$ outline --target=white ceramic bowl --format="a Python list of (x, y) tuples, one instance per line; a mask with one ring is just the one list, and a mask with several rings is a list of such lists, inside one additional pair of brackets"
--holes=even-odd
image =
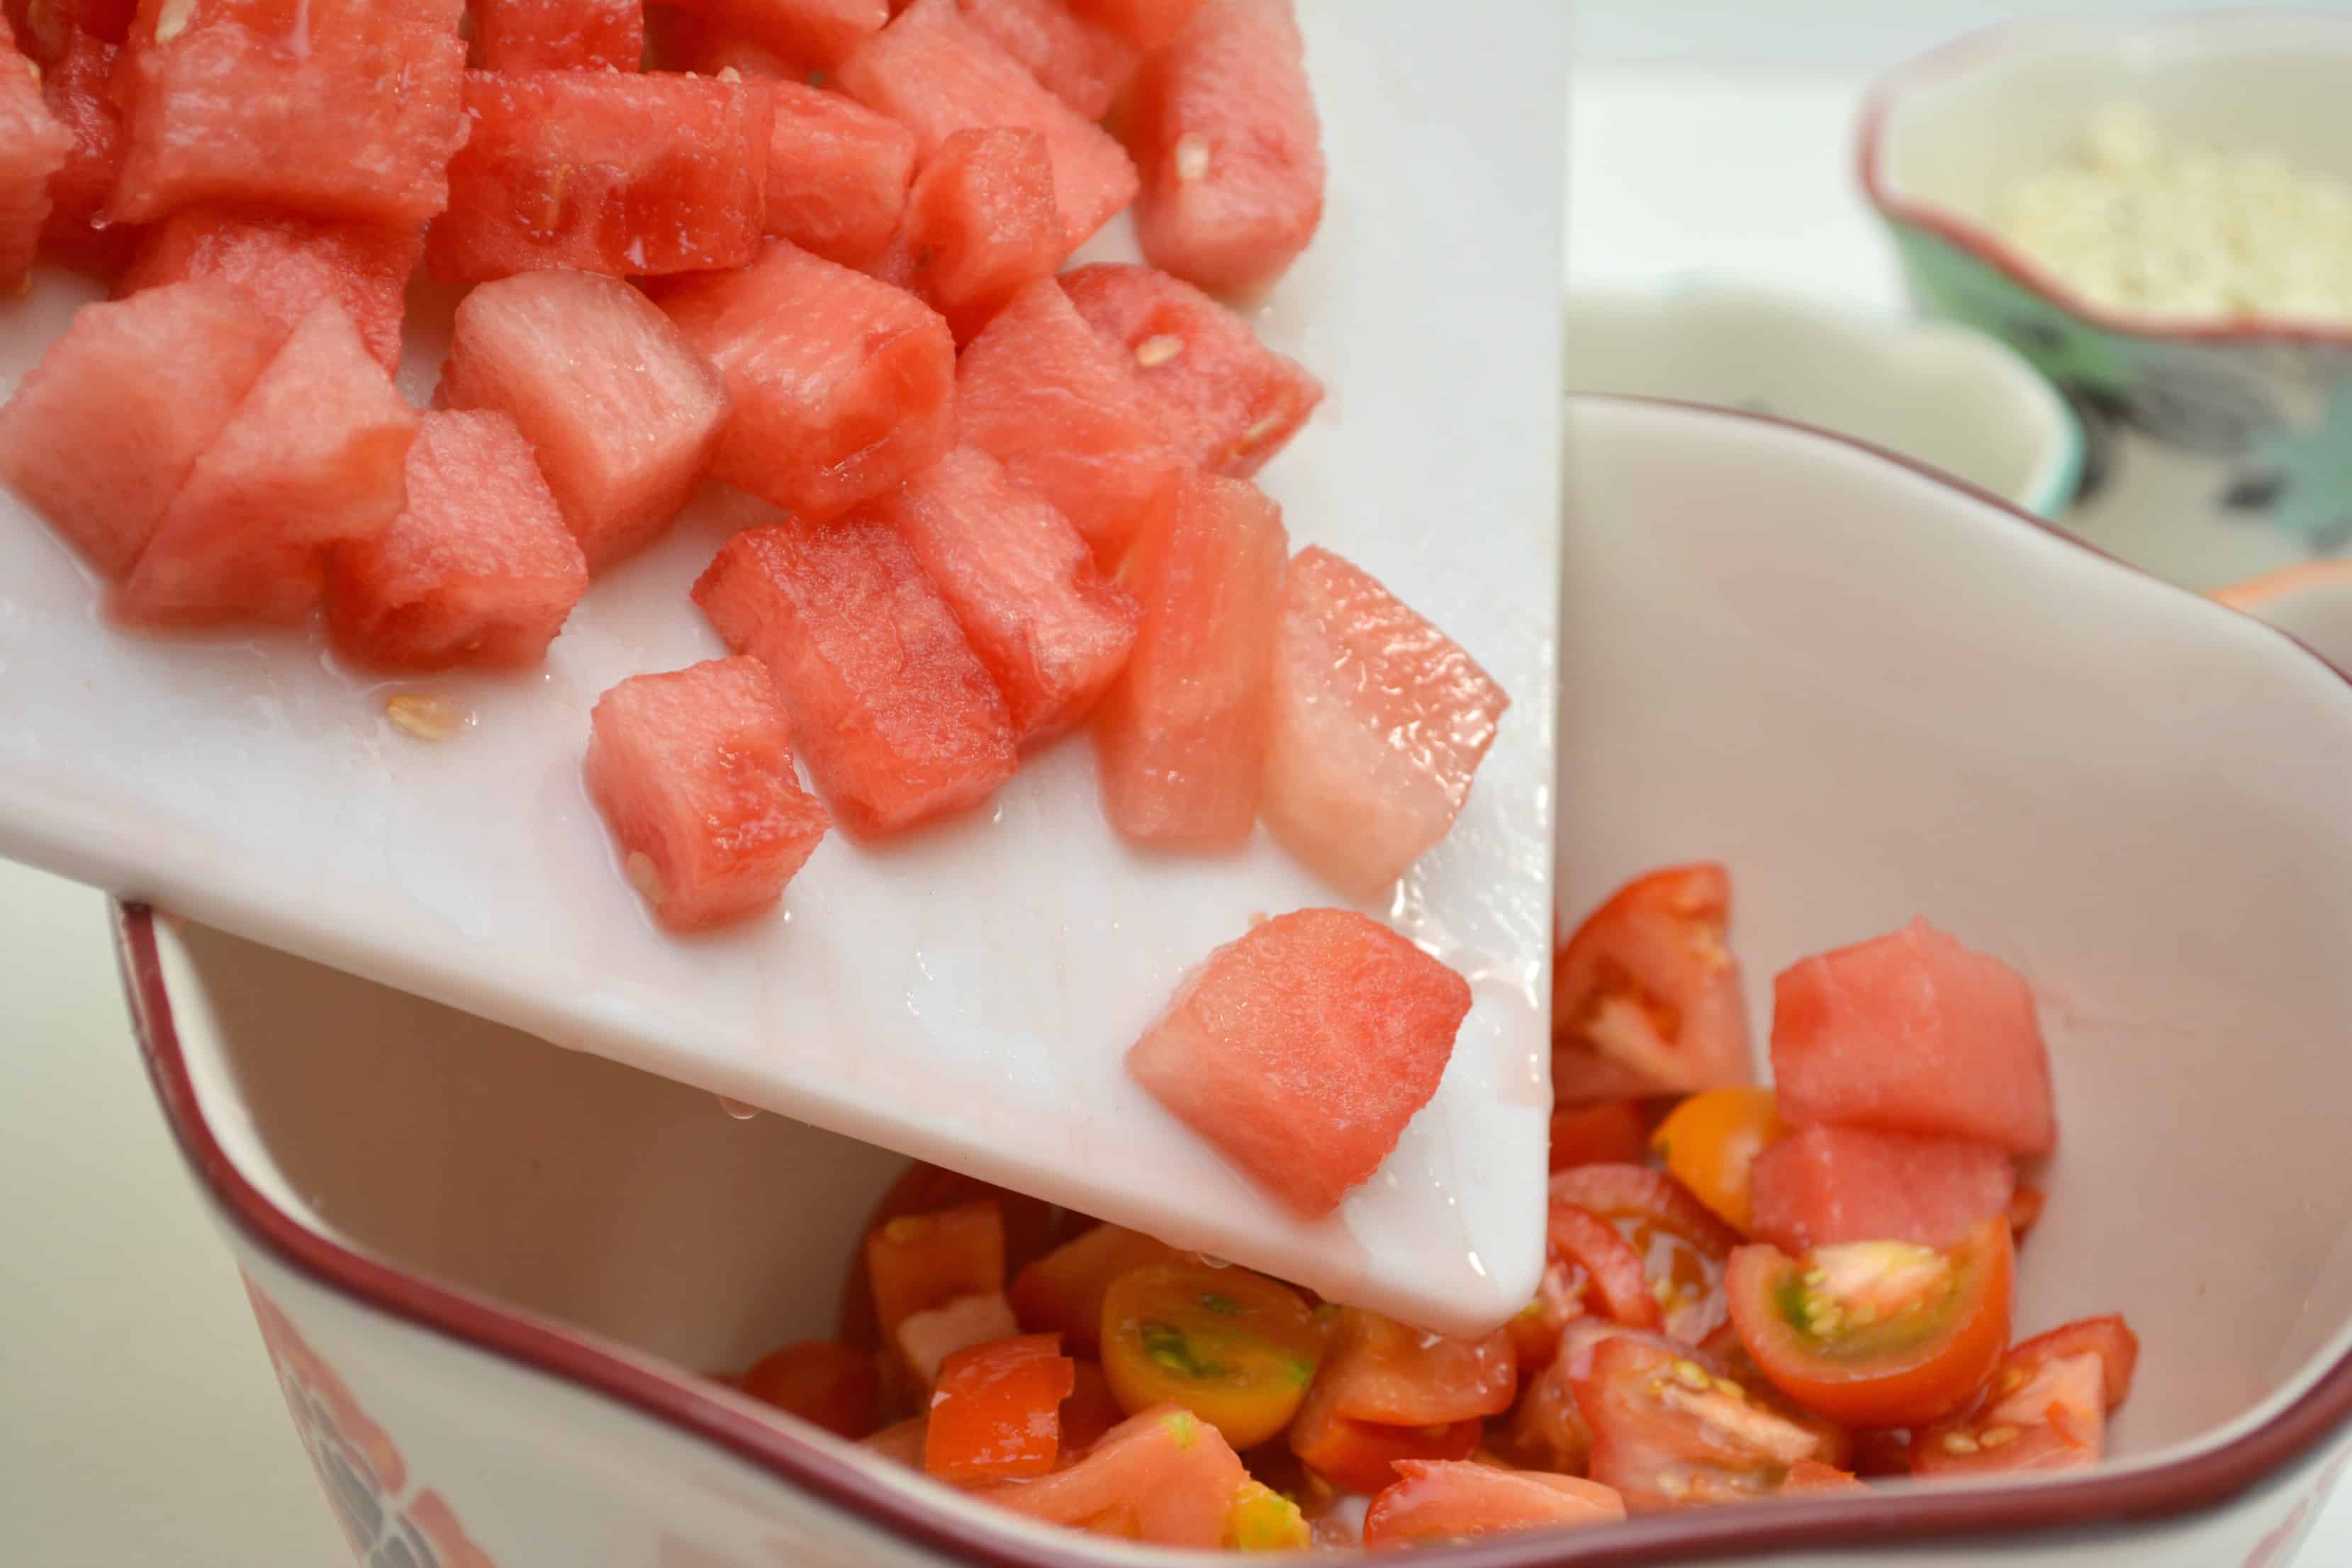
[(2081, 503), (2066, 523), (2098, 545), (2171, 579), (2205, 589), (2309, 559), (2352, 552), (2352, 476), (2341, 458), (2352, 432), (2352, 323), (2262, 317), (2182, 321), (2100, 309), (2006, 242), (1996, 228), (2000, 195), (2016, 182), (2077, 157), (2090, 117), (2113, 101), (2148, 109), (2169, 143), (2202, 142), (2235, 153), (2271, 153), (2301, 171), (2352, 181), (2352, 17), (2340, 10), (2232, 10), (2123, 18), (2079, 16), (2003, 24), (1890, 72), (1872, 90), (1858, 133), (1858, 173), (1864, 194), (1887, 224), (1915, 299), (1925, 314), (1969, 324), (2009, 342), (2069, 394), (2086, 424), (2090, 455)]
[(2352, 561), (2330, 560), (2280, 569), (2213, 592), (2216, 600), (2253, 615), (2291, 634), (2344, 670), (2352, 671)]
[[(2343, 1107), (2351, 1092), (2352, 684), (2287, 637), (2245, 616), (2115, 564), (1990, 500), (1861, 446), (1779, 422), (1668, 404), (1573, 402), (1562, 670), (1561, 889), (1575, 910), (1643, 867), (1705, 855), (1728, 863), (1738, 889), (1734, 931), (1760, 1019), (1771, 973), (1801, 953), (1890, 928), (1918, 910), (2021, 968), (2039, 991), (2064, 1128), (2047, 1214), (2023, 1248), (2021, 1325), (2122, 1309), (2147, 1348), (2109, 1465), (2065, 1479), (1652, 1516), (1610, 1531), (1502, 1539), (1432, 1562), (1512, 1568), (1770, 1563), (1778, 1568), (1864, 1568), (1900, 1543), (1911, 1568), (2279, 1568), (2352, 1450), (2352, 1185), (2342, 1181)], [(249, 1279), (299, 1428), (366, 1560), (465, 1568), (879, 1568), (1141, 1562), (1157, 1555), (1025, 1526), (893, 1469), (694, 1374), (738, 1368), (779, 1340), (826, 1331), (856, 1226), (896, 1160), (774, 1118), (733, 1121), (707, 1096), (136, 909), (120, 925), (127, 978), (162, 1102)]]
[(2082, 428), (2064, 399), (2018, 353), (1993, 337), (1952, 323), (1891, 319), (1841, 309), (1796, 296), (1699, 278), (1663, 289), (1573, 292), (1568, 301), (1566, 355), (1568, 391), (1668, 398), (1769, 414), (1854, 437), (1941, 469), (2042, 516), (2054, 516), (2072, 500), (2084, 459)]

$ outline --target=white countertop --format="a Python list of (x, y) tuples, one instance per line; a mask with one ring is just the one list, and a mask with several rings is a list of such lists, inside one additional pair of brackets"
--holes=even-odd
[[(98, 895), (0, 864), (0, 1510), (11, 1563), (33, 1568), (330, 1568), (349, 1560), (287, 1423), (234, 1272), (170, 1144), (129, 1037)], [(1759, 7), (1738, 0), (1670, 6), (1586, 4), (1580, 37), (1612, 58), (1657, 63), (1601, 67), (1580, 75), (1572, 128), (1570, 278), (1622, 285), (1678, 272), (1713, 272), (1893, 310), (1899, 304), (1892, 258), (1852, 190), (1844, 145), (1859, 84), (1852, 65), (1923, 46), (1993, 7), (1923, 29), (1907, 9), (1851, 0)], [(2352, 1561), (2352, 1496), (2339, 1495), (2301, 1556), (2311, 1568)], [(1735, 77), (1685, 61), (1698, 37), (1715, 55), (1780, 64)], [(1838, 60), (1843, 70), (1793, 68), (1790, 58)]]

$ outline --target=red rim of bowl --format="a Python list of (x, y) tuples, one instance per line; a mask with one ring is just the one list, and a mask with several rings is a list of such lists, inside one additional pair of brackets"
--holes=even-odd
[[(2238, 346), (2285, 343), (2352, 349), (2352, 326), (2267, 318), (2183, 323), (2099, 307), (2083, 299), (1990, 229), (1933, 202), (1894, 195), (1884, 184), (1881, 148), (1886, 121), (1901, 95), (1929, 79), (1948, 76), (2016, 47), (2019, 40), (2039, 34), (2080, 33), (2086, 24), (2077, 21), (2023, 20), (1993, 25), (1916, 58), (1877, 80), (1867, 93), (1857, 132), (1857, 174), (1864, 195), (1884, 218), (1931, 235), (2000, 273), (2014, 283), (2086, 323), (2119, 335), (2166, 342)], [(2352, 28), (2352, 20), (2337, 13), (2288, 8), (2246, 8), (2179, 13), (2139, 18), (2133, 31), (2260, 21), (2301, 21)], [(2347, 30), (2347, 57), (2352, 57), (2352, 30)]]
[[(876, 1528), (966, 1568), (1099, 1568), (1095, 1552), (1029, 1542), (929, 1505), (778, 1424), (714, 1396), (708, 1382), (562, 1324), (407, 1272), (345, 1247), (282, 1210), (237, 1170), (202, 1112), (177, 1031), (150, 907), (116, 904), (115, 939), (134, 1032), (173, 1136), (213, 1202), (252, 1244), (314, 1285), (407, 1324), (607, 1398), (733, 1455)], [(1606, 1531), (1505, 1538), (1416, 1555), (1444, 1568), (1660, 1568), (1821, 1549), (1883, 1549), (1898, 1541), (1946, 1540), (2149, 1522), (2204, 1511), (2245, 1492), (2326, 1440), (2352, 1418), (2352, 1352), (2345, 1352), (2295, 1400), (2261, 1426), (2224, 1443), (2155, 1467), (2017, 1484), (1954, 1486), (1853, 1498), (1810, 1498), (1633, 1519)], [(2010, 519), (2111, 561), (2115, 558), (1979, 488), (1867, 442), (1767, 415), (1663, 398), (1596, 399), (1655, 405), (1786, 429), (1865, 453), (1976, 500)], [(2352, 677), (2305, 648), (2304, 653), (2352, 687)]]

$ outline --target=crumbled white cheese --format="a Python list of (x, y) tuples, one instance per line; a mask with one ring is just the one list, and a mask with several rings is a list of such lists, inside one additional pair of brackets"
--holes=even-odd
[(1994, 216), (1996, 227), (2007, 241), (2085, 300), (2107, 310), (2176, 319), (2215, 319), (2254, 315), (2310, 321), (2352, 321), (2352, 185), (2332, 177), (2294, 168), (2273, 152), (2228, 152), (2194, 142), (2168, 141), (2153, 115), (2141, 106), (2118, 103), (2092, 117), (2074, 161), (2022, 179), (2000, 195)]

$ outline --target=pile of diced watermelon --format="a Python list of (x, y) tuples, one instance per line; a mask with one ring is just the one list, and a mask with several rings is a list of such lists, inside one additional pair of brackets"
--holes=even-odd
[[(1449, 830), (1507, 700), (1462, 649), (1356, 566), (1320, 547), (1293, 553), (1281, 510), (1250, 480), (1308, 420), (1323, 389), (1221, 300), (1274, 283), (1314, 235), (1323, 201), (1320, 138), (1291, 0), (9, 0), (0, 60), (0, 286), (43, 258), (108, 280), (0, 411), (0, 476), (103, 574), (115, 616), (142, 626), (322, 620), (341, 657), (395, 671), (524, 666), (541, 658), (592, 580), (658, 539), (707, 479), (739, 525), (692, 595), (737, 659), (617, 687), (596, 710), (591, 774), (631, 871), (666, 922), (692, 928), (766, 908), (835, 815), (863, 837), (899, 832), (982, 801), (1018, 771), (1024, 750), (1092, 720), (1108, 818), (1138, 844), (1203, 852), (1239, 846), (1259, 822), (1349, 895), (1374, 897)], [(419, 414), (394, 389), (408, 286), (419, 268), (464, 293), (433, 408)], [(1130, 205), (1149, 266), (1064, 267), (1073, 249)], [(831, 814), (800, 790), (803, 762)]]

